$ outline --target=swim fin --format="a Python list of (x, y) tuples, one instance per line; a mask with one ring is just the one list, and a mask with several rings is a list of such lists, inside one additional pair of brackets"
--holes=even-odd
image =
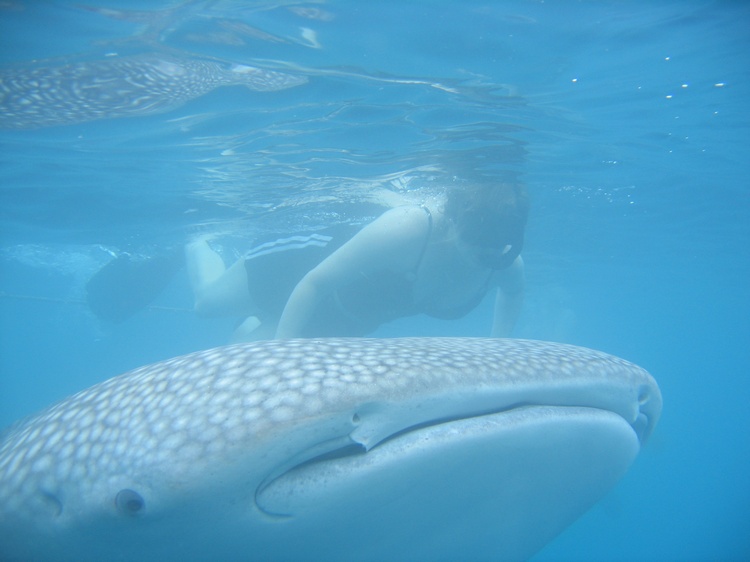
[(184, 264), (184, 255), (181, 248), (176, 248), (165, 253), (153, 256), (135, 256), (124, 253), (107, 263), (86, 284), (86, 300), (93, 313), (101, 320), (114, 323), (121, 323), (152, 302), (164, 289), (176, 273)]

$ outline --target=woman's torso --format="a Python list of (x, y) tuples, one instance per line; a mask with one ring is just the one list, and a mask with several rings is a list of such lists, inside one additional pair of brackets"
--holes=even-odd
[(433, 213), (433, 226), (428, 245), (414, 277), (411, 288), (411, 297), (419, 312), (438, 318), (453, 319), (462, 317), (475, 308), (487, 293), (492, 283), (494, 271), (482, 266), (475, 262), (467, 252), (465, 246), (459, 242), (451, 221), (437, 209)]
[(362, 275), (356, 282), (336, 292), (333, 298), (334, 304), (351, 322), (360, 325), (359, 333), (366, 333), (388, 321), (421, 313), (444, 319), (460, 318), (476, 307), (486, 294), (492, 282), (493, 272), (473, 262), (457, 239), (453, 226), (438, 207), (423, 207), (425, 214), (425, 227), (420, 252), (412, 267), (405, 271), (394, 271), (385, 269)]

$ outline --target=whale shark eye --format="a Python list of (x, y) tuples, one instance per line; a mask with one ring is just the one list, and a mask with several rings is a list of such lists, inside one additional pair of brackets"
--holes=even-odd
[(60, 515), (63, 511), (63, 507), (62, 503), (58, 497), (53, 494), (49, 492), (43, 491), (41, 495), (43, 503), (50, 511), (51, 515), (56, 517)]
[(128, 515), (135, 515), (142, 511), (145, 507), (145, 501), (141, 495), (130, 489), (123, 489), (118, 492), (115, 498), (115, 504), (119, 512)]

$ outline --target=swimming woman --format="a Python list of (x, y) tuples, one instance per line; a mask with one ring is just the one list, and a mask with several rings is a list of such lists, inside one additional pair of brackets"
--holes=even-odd
[(226, 270), (221, 258), (203, 238), (186, 246), (187, 265), (196, 299), (195, 310), (206, 315), (230, 314), (246, 316), (235, 340), (250, 339), (368, 335), (385, 322), (418, 314), (445, 319), (458, 319), (474, 309), (490, 291), (496, 292), (492, 336), (508, 337), (517, 320), (523, 300), (524, 268), (521, 253), (529, 205), (525, 189), (517, 184), (452, 188), (444, 200), (420, 205), (403, 205), (388, 210), (348, 239), (337, 232), (325, 232), (304, 236), (295, 236), (259, 246)]

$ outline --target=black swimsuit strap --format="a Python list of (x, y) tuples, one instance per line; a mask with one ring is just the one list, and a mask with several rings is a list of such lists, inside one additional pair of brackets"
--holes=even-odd
[(424, 205), (420, 205), (420, 208), (426, 212), (428, 219), (428, 227), (424, 242), (420, 253), (412, 273), (416, 276), (427, 250), (430, 241), (433, 228), (433, 218), (431, 213), (429, 209)]

